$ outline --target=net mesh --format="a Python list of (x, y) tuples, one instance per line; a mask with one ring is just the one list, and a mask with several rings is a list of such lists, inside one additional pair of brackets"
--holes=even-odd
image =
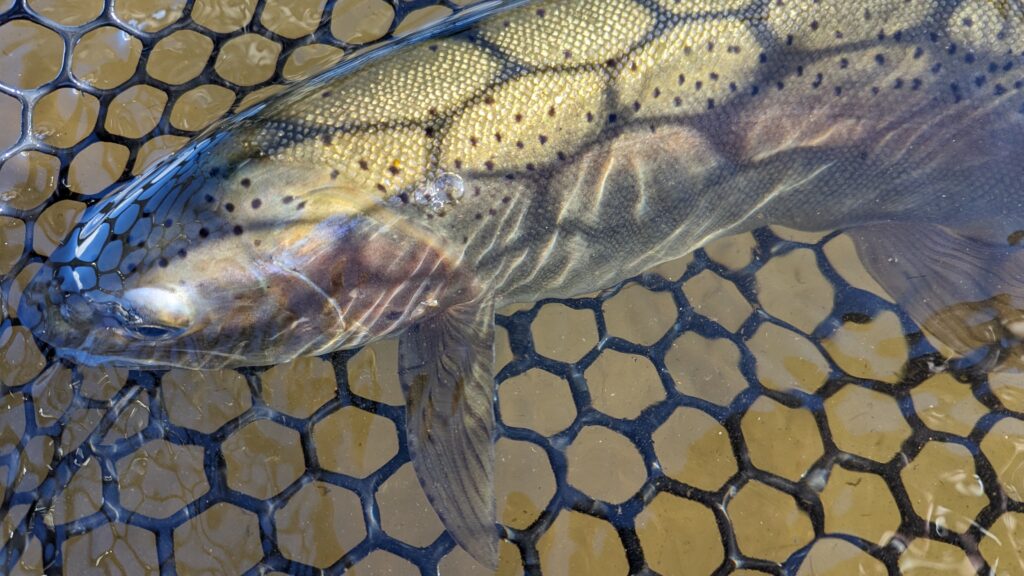
[[(500, 312), (497, 388), (499, 474), (500, 512), (505, 534), (500, 573), (798, 573), (925, 573), (936, 564), (960, 573), (1020, 573), (1018, 519), (1023, 520), (1017, 447), (1023, 434), (1021, 383), (946, 361), (901, 309), (839, 269), (829, 250), (840, 236), (807, 237), (762, 228), (720, 255), (706, 250), (591, 297), (543, 302)], [(16, 101), (22, 130), (0, 158), (9, 164), (30, 149), (58, 160), (54, 189), (35, 205), (7, 209), (3, 241), (17, 247), (1, 285), (7, 302), (0, 341), (2, 396), (0, 400), (0, 561), (4, 573), (77, 573), (87, 560), (106, 573), (264, 573), (361, 572), (478, 573), (479, 569), (440, 528), (409, 472), (403, 409), (386, 383), (388, 366), (365, 351), (348, 351), (282, 368), (240, 370), (199, 380), (181, 373), (104, 371), (56, 363), (11, 318), (21, 280), (75, 218), (47, 219), (44, 213), (66, 201), (89, 203), (101, 195), (73, 192), (71, 164), (93, 143), (125, 146), (111, 180), (123, 180), (185, 141), (201, 124), (172, 120), (174, 106), (197, 87), (218, 86), (231, 92), (230, 108), (246, 106), (295, 75), (296, 58), (326, 66), (374, 36), (344, 19), (372, 17), (372, 3), (312, 2), (311, 32), (290, 31), (264, 14), (281, 3), (241, 2), (249, 16), (216, 11), (217, 2), (154, 2), (157, 24), (129, 17), (133, 2), (103, 5), (82, 25), (60, 25), (41, 3), (19, 0), (0, 15), (0, 43), (8, 42), (14, 22), (31, 22), (58, 35), (65, 48), (55, 77), (37, 85), (0, 83), (0, 93)], [(91, 31), (111, 26), (140, 43), (135, 68), (114, 86), (72, 74), (75, 49)], [(70, 87), (97, 99), (94, 122), (75, 143), (40, 135), (33, 111), (46, 96)], [(160, 42), (185, 29), (211, 40), (208, 63), (184, 81), (161, 82), (147, 65)], [(243, 86), (215, 66), (227, 43), (270, 40), (272, 72)], [(127, 86), (150, 86), (166, 96), (143, 135), (106, 122)], [(427, 0), (397, 4), (381, 29), (384, 38), (461, 7)], [(217, 31), (195, 24), (197, 10), (228, 22)], [(782, 279), (773, 290), (765, 279), (781, 270)], [(318, 45), (319, 61), (298, 50)], [(800, 304), (780, 309), (779, 294)]]

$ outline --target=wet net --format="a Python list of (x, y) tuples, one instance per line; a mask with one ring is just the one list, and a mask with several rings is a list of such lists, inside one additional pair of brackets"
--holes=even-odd
[[(543, 302), (500, 312), (497, 375), (499, 514), (505, 531), (499, 573), (680, 574), (1024, 573), (1019, 542), (1024, 541), (1023, 475), (1024, 393), (1016, 375), (993, 376), (946, 360), (907, 316), (837, 258), (843, 237), (761, 229), (586, 298)], [(185, 141), (202, 123), (173, 120), (176, 104), (202, 86), (230, 90), (230, 107), (246, 106), (291, 78), (303, 58), (321, 67), (377, 37), (338, 19), (379, 16), (374, 2), (296, 2), (313, 7), (307, 31), (290, 29), (264, 14), (283, 4), (269, 0), (229, 3), (245, 13), (217, 12), (215, 2), (102, 3), (85, 22), (61, 25), (49, 3), (19, 0), (0, 15), (0, 42), (45, 52), (46, 41), (63, 44), (53, 78), (39, 84), (0, 83), (0, 97), (16, 102), (19, 136), (0, 157), (8, 167), (30, 151), (57, 159), (52, 191), (44, 177), (38, 204), (9, 202), (3, 217), (4, 314), (0, 337), (0, 573), (21, 573), (249, 573), (477, 574), (483, 571), (444, 534), (410, 472), (402, 409), (386, 359), (394, 347), (339, 353), (286, 366), (191, 377), (185, 373), (101, 370), (55, 363), (12, 318), (21, 284), (75, 218), (45, 216), (63, 202), (88, 203), (103, 194), (74, 192), (74, 161), (96, 142), (127, 148), (108, 172), (121, 181)], [(75, 51), (93, 31), (112, 27), (138, 49), (133, 70), (105, 89), (108, 72), (73, 74)], [(161, 42), (185, 30), (210, 39), (208, 62), (190, 78), (159, 81), (146, 66)], [(66, 117), (82, 113), (79, 93), (96, 99), (95, 116), (78, 139), (39, 133), (40, 101), (66, 87), (77, 90)], [(150, 115), (152, 126), (137, 136), (107, 121), (128, 86), (150, 86), (166, 98)], [(423, 1), (390, 5), (378, 37), (401, 33), (460, 6)], [(271, 66), (264, 79), (230, 81), (217, 60), (231, 41), (254, 43), (240, 53), (263, 55), (235, 66)], [(197, 11), (242, 24), (204, 27), (193, 21)], [(1, 181), (24, 198), (30, 177)], [(34, 176), (47, 167), (26, 159)], [(263, 39), (277, 47), (260, 54)]]

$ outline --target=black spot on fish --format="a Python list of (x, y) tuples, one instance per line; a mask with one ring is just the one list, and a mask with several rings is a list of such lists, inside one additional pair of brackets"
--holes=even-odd
[(923, 56), (924, 52), (923, 48), (919, 46), (917, 47), (916, 47), (913, 54), (913, 58), (915, 59), (919, 59)]
[(163, 222), (164, 227), (171, 227), (173, 224), (173, 220), (169, 218)]
[(329, 176), (331, 180), (335, 180), (340, 174), (340, 172), (336, 169), (332, 169), (332, 170)]
[(186, 258), (187, 256), (187, 251), (185, 248), (181, 248), (178, 252), (178, 256), (181, 258)]
[(962, 99), (962, 95), (960, 91), (960, 86), (955, 82), (950, 84), (950, 89), (953, 95), (955, 103), (959, 103)]
[(760, 90), (759, 86), (755, 85), (754, 84), (751, 88), (751, 96), (756, 96), (759, 94)]
[(885, 57), (883, 54), (879, 53), (874, 56), (874, 58), (875, 62), (879, 65), (884, 65), (885, 63)]
[(516, 144), (515, 144), (518, 149), (523, 149), (525, 145), (524, 144), (521, 140), (519, 141), (517, 141)]
[(981, 87), (985, 84), (986, 80), (986, 76), (982, 75), (980, 75), (975, 77), (974, 82), (976, 86), (980, 88)]
[(536, 11), (537, 16), (543, 18), (545, 15), (546, 14), (545, 9), (541, 8), (538, 8)]
[(633, 108), (634, 112), (638, 112), (641, 108), (641, 104), (637, 99), (633, 104)]
[(299, 211), (304, 209), (306, 205), (306, 203), (307, 202), (303, 201), (296, 205), (296, 211)]
[(237, 235), (241, 235), (243, 232), (243, 227), (240, 225), (235, 225), (232, 230), (233, 234), (237, 236)]
[(486, 95), (483, 100), (484, 103), (488, 105), (493, 105), (495, 102), (494, 97), (490, 95)]
[(615, 123), (617, 120), (617, 114), (612, 113), (608, 115), (608, 123), (611, 124)]
[(694, 85), (695, 89), (695, 91), (699, 91), (701, 90), (703, 85), (702, 81), (696, 81)]
[(480, 214), (479, 212), (475, 214), (474, 218), (477, 220), (481, 220), (483, 216), (481, 212)]
[(776, 82), (776, 86), (777, 90), (781, 91), (782, 90), (785, 88), (785, 84), (781, 81), (777, 81), (779, 82)]
[(996, 84), (994, 88), (993, 93), (995, 96), (1000, 96), (1006, 93), (1007, 89), (1001, 84)]
[(509, 203), (511, 199), (509, 196), (506, 196), (502, 198), (502, 203), (507, 204)]
[(911, 84), (911, 89), (913, 90), (917, 90), (922, 86), (922, 82), (920, 78), (913, 78)]
[(408, 204), (410, 200), (409, 195), (405, 192), (403, 192), (398, 195), (399, 200), (404, 204)]
[(535, 169), (535, 165), (532, 163), (527, 163), (525, 167), (526, 167), (527, 171), (534, 171)]
[(514, 117), (514, 121), (517, 123), (519, 123), (523, 120), (523, 116), (521, 113), (517, 113)]
[(323, 134), (321, 138), (322, 141), (324, 145), (331, 145), (333, 141), (332, 135), (330, 134)]
[(495, 133), (495, 135), (494, 136), (496, 141), (500, 143), (502, 141), (502, 137), (501, 133)]
[(840, 86), (835, 86), (834, 88), (834, 92), (835, 96), (841, 96), (842, 94), (842, 87)]
[(1017, 230), (1010, 234), (1007, 239), (1007, 243), (1012, 246), (1016, 246), (1020, 245), (1023, 240), (1024, 242), (1024, 230)]
[(846, 58), (841, 58), (839, 61), (839, 67), (840, 69), (844, 69), (848, 68), (849, 64), (849, 60)]
[(428, 46), (428, 49), (433, 52), (437, 52), (438, 48), (439, 47), (435, 44), (431, 44), (433, 45)]
[(990, 74), (994, 74), (998, 72), (999, 68), (998, 64), (994, 62), (990, 62), (988, 66), (988, 71)]
[(476, 147), (478, 143), (478, 139), (474, 136), (475, 137), (470, 137), (470, 142), (473, 147)]
[(815, 20), (810, 23), (810, 29), (814, 31), (818, 30), (819, 26), (819, 22)]
[(291, 195), (287, 195), (282, 198), (282, 203), (285, 204), (290, 204), (294, 199), (295, 198)]
[(215, 201), (215, 199), (212, 195), (208, 194), (206, 194), (204, 198), (206, 202), (211, 203)]
[(939, 74), (942, 68), (942, 63), (937, 62), (931, 68), (931, 72), (934, 74)]
[(761, 52), (759, 55), (759, 63), (763, 64), (767, 62), (768, 58), (767, 54), (765, 52)]
[(660, 97), (661, 93), (661, 91), (659, 87), (655, 87), (652, 93), (652, 97), (656, 99)]
[(715, 108), (715, 100), (711, 98), (710, 98), (708, 99), (707, 100), (707, 107), (709, 110)]
[(249, 188), (251, 185), (251, 180), (248, 178), (242, 178), (240, 181), (240, 185), (244, 188)]
[(893, 39), (897, 42), (901, 42), (902, 40), (903, 33), (900, 29), (893, 34)]
[(811, 84), (813, 88), (818, 88), (822, 85), (823, 81), (823, 74), (821, 73), (817, 73), (815, 79)]
[(368, 170), (368, 164), (366, 160), (362, 159), (358, 161), (359, 168), (363, 170)]
[(565, 59), (571, 59), (572, 55), (572, 52), (569, 50), (564, 50), (563, 54)]
[(679, 107), (682, 105), (682, 101), (681, 97), (675, 97), (673, 101), (675, 107)]
[(495, 216), (497, 212), (496, 211), (496, 210), (492, 208), (488, 210), (488, 214), (492, 216)]
[(169, 264), (168, 260), (165, 258), (162, 258), (162, 257), (158, 259), (158, 266), (162, 268), (166, 268)]
[(223, 206), (227, 212), (233, 212), (235, 208), (235, 206), (231, 203), (227, 203)]
[(730, 92), (735, 92), (738, 90), (738, 86), (733, 82), (732, 81), (729, 85)]
[(976, 60), (976, 55), (973, 53), (967, 53), (964, 58), (964, 62), (968, 64), (973, 64)]
[(1024, 80), (1016, 80), (1013, 85), (1014, 89), (1019, 90), (1023, 88), (1024, 88)]
[(485, 162), (485, 168), (489, 171), (493, 171), (495, 166), (494, 162), (490, 160), (489, 160)]
[(871, 89), (871, 91), (873, 95), (877, 95), (880, 91), (879, 87), (877, 86), (873, 86)]
[(207, 228), (203, 227), (204, 228), (200, 228), (198, 233), (201, 238), (207, 238), (209, 235), (209, 231)]
[(804, 72), (804, 67), (799, 65), (796, 69), (796, 76), (798, 77), (802, 77)]
[(881, 41), (885, 40), (886, 36), (884, 29), (880, 29), (880, 30), (877, 35), (877, 40)]
[(898, 78), (894, 81), (893, 88), (896, 89), (900, 89), (902, 88), (904, 84), (904, 80), (902, 78)]
[(510, 181), (515, 179), (515, 178), (514, 174), (510, 173), (508, 173), (505, 175), (505, 179)]
[(435, 133), (434, 128), (429, 126), (424, 129), (425, 136), (428, 138), (433, 138)]
[(251, 205), (253, 209), (258, 209), (261, 207), (262, 203), (261, 199), (257, 198), (252, 200)]
[(677, 81), (678, 85), (683, 85), (685, 82), (685, 75), (683, 74), (679, 74), (677, 78)]
[(321, 92), (321, 97), (323, 98), (327, 98), (331, 96), (332, 94), (332, 92), (328, 90)]
[(794, 41), (794, 37), (792, 34), (788, 34), (786, 38), (786, 45), (788, 46), (792, 46)]
[(388, 171), (393, 175), (398, 175), (401, 171), (399, 167), (393, 164), (388, 167)]
[(253, 245), (256, 247), (257, 247), (261, 246), (262, 242), (260, 239), (256, 239), (253, 241)]
[(588, 111), (585, 116), (588, 123), (593, 122), (594, 118), (594, 117), (593, 113)]
[(614, 58), (613, 58), (606, 60), (606, 66), (610, 68), (615, 67), (617, 62)]
[(545, 135), (539, 135), (538, 140), (541, 145), (545, 145), (548, 141), (548, 137)]
[(565, 153), (561, 151), (557, 151), (557, 156), (558, 160), (563, 162), (566, 161), (567, 157)]
[(460, 159), (456, 159), (454, 162), (455, 168), (457, 169), (461, 169), (463, 165), (463, 161)]
[(962, 24), (966, 27), (972, 27), (973, 25), (973, 21), (970, 17), (966, 17), (962, 19)]
[(950, 56), (955, 54), (957, 50), (957, 46), (955, 43), (951, 43), (947, 48), (947, 52)]

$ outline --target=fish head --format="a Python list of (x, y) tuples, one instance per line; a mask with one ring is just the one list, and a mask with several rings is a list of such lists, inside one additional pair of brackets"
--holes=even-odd
[(337, 174), (317, 166), (285, 163), (258, 155), (240, 154), (236, 147), (209, 144), (192, 148), (93, 207), (24, 290), (18, 318), (61, 355), (85, 364), (212, 369), (272, 364), (338, 349), (356, 347), (393, 334), (455, 302), (468, 299), (469, 284), (460, 280), (457, 263), (443, 243), (412, 218), (399, 199), (390, 199), (334, 181)]

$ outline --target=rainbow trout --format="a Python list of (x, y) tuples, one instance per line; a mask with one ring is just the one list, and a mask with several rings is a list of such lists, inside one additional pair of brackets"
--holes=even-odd
[(869, 271), (916, 319), (956, 351), (1011, 350), (1023, 332), (1024, 261), (1018, 244), (1024, 235), (1024, 11), (1019, 0), (563, 0), (516, 4), (368, 56), (312, 79), (203, 135), (174, 157), (96, 205), (25, 291), (18, 316), (60, 354), (84, 363), (209, 369), (277, 363), (398, 336), (410, 452), (420, 481), (448, 531), (474, 558), (494, 566), (498, 539), (493, 493), (493, 311), (504, 304), (587, 293), (689, 252), (717, 237), (772, 223), (807, 230), (848, 229)]

